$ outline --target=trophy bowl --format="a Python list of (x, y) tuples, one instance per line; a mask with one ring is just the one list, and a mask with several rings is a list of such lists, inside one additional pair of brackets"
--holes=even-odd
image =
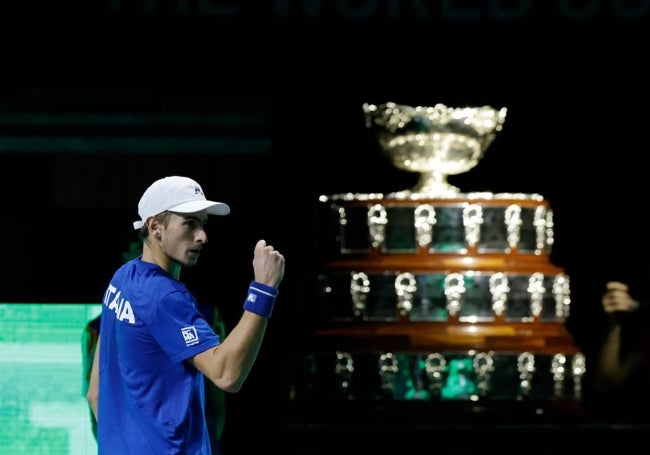
[(415, 107), (388, 102), (380, 105), (362, 104), (367, 127), (375, 133), (382, 151), (395, 167), (410, 172), (416, 172), (421, 175), (418, 182), (414, 187), (394, 194), (400, 197), (453, 197), (459, 194), (461, 190), (447, 182), (447, 176), (466, 172), (476, 166), (495, 137), (496, 132), (501, 131), (508, 110), (504, 107), (498, 110), (489, 106), (454, 108), (439, 103), (432, 107), (420, 106)]

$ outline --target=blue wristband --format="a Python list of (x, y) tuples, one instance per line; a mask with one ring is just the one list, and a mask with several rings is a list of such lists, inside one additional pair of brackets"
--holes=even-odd
[(275, 299), (279, 293), (278, 289), (255, 281), (252, 281), (250, 285), (246, 299), (243, 306), (244, 310), (249, 311), (264, 317), (271, 317), (273, 311)]

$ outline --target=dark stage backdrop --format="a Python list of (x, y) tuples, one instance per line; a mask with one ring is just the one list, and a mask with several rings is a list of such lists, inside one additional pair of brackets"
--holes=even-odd
[[(272, 368), (274, 355), (292, 344), (310, 307), (309, 288), (320, 265), (314, 211), (319, 195), (346, 192), (391, 192), (412, 186), (418, 177), (395, 169), (384, 159), (364, 123), (361, 104), (393, 101), (410, 105), (489, 106), (509, 109), (504, 126), (475, 169), (448, 179), (464, 191), (539, 193), (551, 201), (555, 215), (554, 263), (567, 269), (572, 281), (572, 314), (568, 325), (587, 352), (603, 323), (598, 298), (607, 278), (630, 279), (649, 252), (645, 240), (646, 172), (643, 162), (647, 131), (648, 73), (645, 57), (650, 1), (432, 1), (131, 1), (107, 0), (64, 3), (25, 1), (1, 6), (0, 185), (3, 212), (0, 231), (5, 244), (0, 302), (98, 302), (111, 272), (122, 262), (121, 254), (135, 238), (131, 226), (140, 194), (154, 178), (183, 173), (200, 180), (209, 197), (229, 202), (233, 214), (210, 223), (210, 244), (196, 269), (184, 271), (184, 278), (202, 299), (213, 299), (234, 325), (251, 272), (252, 247), (263, 236), (287, 255), (287, 277), (257, 372)], [(263, 378), (252, 375), (248, 393), (254, 397), (268, 393)]]

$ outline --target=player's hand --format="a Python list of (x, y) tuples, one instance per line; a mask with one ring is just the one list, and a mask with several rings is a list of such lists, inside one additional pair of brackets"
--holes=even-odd
[(602, 297), (602, 304), (603, 308), (606, 313), (629, 312), (637, 309), (639, 305), (638, 301), (634, 300), (629, 293), (629, 287), (624, 283), (616, 281), (611, 281), (606, 284), (606, 291)]
[(257, 242), (254, 251), (253, 265), (255, 281), (269, 286), (278, 287), (284, 276), (285, 264), (285, 257), (271, 245), (267, 245), (266, 241), (262, 239)]

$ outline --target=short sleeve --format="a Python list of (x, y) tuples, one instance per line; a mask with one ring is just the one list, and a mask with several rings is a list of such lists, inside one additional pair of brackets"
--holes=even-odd
[(166, 354), (174, 361), (181, 361), (220, 344), (220, 340), (208, 321), (199, 312), (197, 303), (193, 296), (188, 292), (175, 291), (163, 296), (152, 312), (149, 327), (151, 333)]

